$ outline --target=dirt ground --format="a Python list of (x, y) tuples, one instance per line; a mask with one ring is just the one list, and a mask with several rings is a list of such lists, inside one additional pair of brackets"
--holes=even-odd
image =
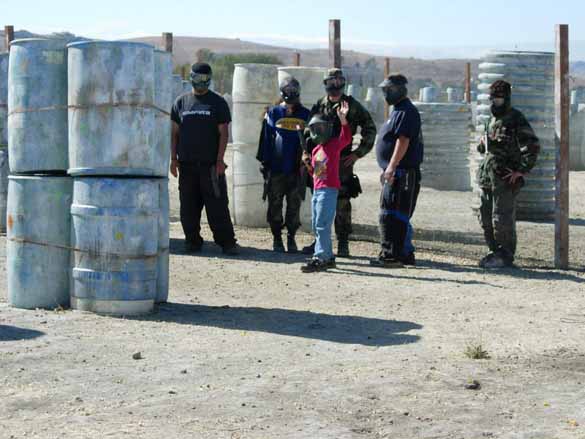
[[(224, 258), (218, 248), (207, 242), (201, 255), (183, 254), (181, 225), (172, 223), (170, 303), (160, 306), (155, 314), (137, 318), (113, 318), (72, 311), (27, 311), (9, 308), (2, 293), (0, 301), (0, 438), (226, 438), (230, 439), (333, 438), (452, 438), (585, 439), (585, 173), (572, 173), (571, 251), (572, 271), (551, 270), (553, 225), (519, 223), (519, 268), (486, 273), (475, 266), (484, 250), (478, 225), (470, 210), (472, 194), (424, 190), (414, 219), (419, 265), (415, 268), (388, 270), (369, 267), (368, 258), (376, 254), (375, 234), (377, 189), (374, 159), (365, 159), (358, 164), (365, 194), (355, 202), (356, 237), (368, 240), (352, 242), (353, 258), (339, 259), (336, 271), (310, 275), (300, 273), (301, 256), (272, 254), (267, 230), (237, 229), (243, 252), (238, 258)], [(465, 349), (481, 345), (490, 358), (477, 360), (466, 357)], [(4, 240), (0, 238), (0, 286), (6, 287)], [(304, 233), (298, 240), (305, 245), (312, 238)], [(465, 388), (475, 380), (479, 389)], [(132, 359), (140, 351), (142, 359)]]

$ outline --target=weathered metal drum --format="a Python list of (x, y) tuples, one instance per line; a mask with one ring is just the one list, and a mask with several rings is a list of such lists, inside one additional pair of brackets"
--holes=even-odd
[(7, 254), (8, 302), (14, 307), (27, 309), (69, 307), (70, 252), (70, 209), (72, 198), (72, 178), (64, 176), (10, 176), (9, 181), (7, 223)]
[(65, 42), (61, 40), (47, 39), (24, 39), (12, 41), (10, 48), (10, 60), (8, 74), (8, 138), (11, 173), (24, 173), (66, 171), (68, 167), (67, 101), (67, 62)]
[(8, 152), (8, 148), (0, 146), (0, 232), (6, 232), (6, 215), (8, 192), (8, 179), (9, 175)]
[(263, 180), (256, 157), (259, 136), (262, 122), (266, 109), (275, 103), (278, 97), (277, 66), (262, 64), (236, 64), (233, 81), (233, 147), (233, 200), (234, 210), (233, 215), (235, 224), (253, 227), (267, 227), (265, 207), (262, 200)]
[(9, 57), (6, 52), (0, 55), (0, 232), (6, 232), (6, 209), (8, 186), (9, 163), (8, 158), (7, 117), (7, 104), (8, 94), (7, 90), (8, 78), (8, 61)]
[(159, 151), (153, 146), (155, 142), (154, 101), (154, 51), (152, 46), (140, 43), (124, 42), (91, 41), (68, 44), (69, 81), (69, 174), (76, 176), (101, 175), (139, 175), (168, 177), (168, 172), (162, 173)]
[(71, 241), (74, 255), (72, 273), (71, 302), (73, 308), (105, 314), (130, 315), (150, 312), (153, 308), (157, 286), (157, 263), (159, 228), (159, 179), (86, 177), (74, 179), (71, 233)]
[(157, 269), (157, 286), (156, 303), (160, 303), (167, 302), (169, 291), (169, 253), (170, 243), (169, 218), (170, 214), (169, 191), (169, 179), (158, 179), (159, 191), (159, 206), (160, 210), (159, 223), (158, 250)]
[(172, 55), (170, 52), (155, 50), (154, 55), (154, 97), (155, 113), (154, 148), (156, 149), (155, 153), (160, 158), (156, 175), (164, 176), (168, 176), (170, 161), (171, 125), (170, 114), (173, 103), (172, 76)]

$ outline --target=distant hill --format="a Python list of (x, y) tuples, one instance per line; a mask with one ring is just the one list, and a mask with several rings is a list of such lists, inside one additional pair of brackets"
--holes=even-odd
[[(275, 55), (286, 65), (292, 64), (294, 53), (298, 51), (301, 55), (301, 64), (305, 66), (328, 66), (328, 51), (324, 49), (305, 49), (297, 50), (289, 48), (251, 42), (238, 39), (191, 37), (175, 36), (173, 59), (176, 66), (193, 63), (196, 58), (197, 51), (201, 49), (208, 49), (218, 54), (261, 53)], [(413, 84), (415, 89), (428, 83), (433, 82), (440, 87), (455, 86), (463, 86), (465, 63), (469, 60), (472, 64), (472, 76), (476, 78), (480, 60), (448, 59), (433, 60), (410, 58), (391, 58), (391, 71), (404, 73)], [(355, 51), (342, 51), (343, 64), (352, 82), (362, 81), (366, 85), (372, 85), (380, 81), (383, 75), (383, 57)], [(571, 73), (574, 79), (573, 85), (585, 85), (585, 62), (576, 62), (571, 64)], [(151, 44), (160, 48), (162, 44), (161, 36), (129, 39)], [(65, 32), (50, 35), (50, 37), (64, 38), (70, 41), (78, 40), (84, 38)], [(16, 32), (16, 38), (24, 38), (42, 36), (24, 30), (20, 30)], [(4, 44), (3, 31), (0, 30), (1, 42), (0, 47), (5, 49)]]

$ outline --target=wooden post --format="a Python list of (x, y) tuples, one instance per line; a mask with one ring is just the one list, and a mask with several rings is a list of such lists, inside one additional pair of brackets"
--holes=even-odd
[(168, 52), (173, 52), (173, 34), (171, 33), (166, 32), (162, 34), (163, 46), (164, 50)]
[(340, 19), (330, 19), (329, 22), (329, 59), (330, 67), (338, 68), (342, 68), (341, 51)]
[[(388, 78), (390, 75), (390, 58), (386, 57), (385, 59), (384, 66), (384, 79)], [(389, 115), (389, 106), (387, 102), (385, 102), (384, 115), (384, 119), (388, 121)]]
[(472, 100), (471, 99), (471, 63), (467, 61), (466, 65), (465, 74), (465, 101), (469, 104), (471, 104)]
[(10, 25), (6, 25), (5, 28), (5, 43), (6, 51), (9, 51), (9, 47), (10, 43), (14, 40), (14, 26)]
[(301, 64), (301, 54), (297, 52), (293, 54), (293, 65), (296, 66), (300, 66)]
[(555, 228), (555, 267), (559, 269), (568, 269), (569, 265), (569, 116), (570, 106), (569, 83), (569, 30), (568, 25), (556, 25), (555, 86), (555, 118), (556, 142), (558, 146), (556, 157)]

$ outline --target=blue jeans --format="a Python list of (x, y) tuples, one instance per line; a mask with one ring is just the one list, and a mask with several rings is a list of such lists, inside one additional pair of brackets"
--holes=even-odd
[(337, 202), (338, 190), (333, 188), (322, 188), (314, 191), (312, 198), (312, 227), (316, 243), (313, 257), (323, 261), (327, 261), (333, 258), (333, 252), (331, 235), (333, 222), (335, 218)]

